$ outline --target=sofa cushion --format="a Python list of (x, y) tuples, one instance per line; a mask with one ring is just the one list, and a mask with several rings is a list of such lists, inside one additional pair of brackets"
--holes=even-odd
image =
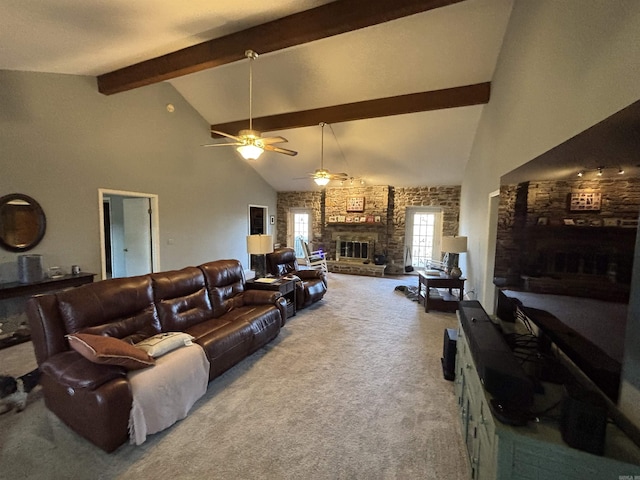
[(204, 264), (199, 267), (204, 274), (214, 316), (217, 318), (234, 309), (243, 305), (242, 297), (238, 297), (244, 290), (245, 277), (243, 268), (241, 264), (238, 260), (218, 260)]
[(183, 346), (192, 345), (192, 341), (194, 337), (186, 333), (180, 332), (167, 332), (158, 334), (135, 344), (135, 347), (144, 350), (149, 355), (155, 359)]
[(156, 273), (151, 275), (154, 297), (159, 315), (162, 331), (167, 332), (184, 331), (190, 327), (212, 317), (212, 311), (205, 283), (205, 279), (202, 271), (196, 267), (188, 267), (180, 270)]
[(149, 367), (155, 364), (155, 360), (144, 351), (126, 342), (116, 338), (105, 336), (79, 333), (67, 335), (70, 346), (88, 360), (94, 363), (122, 366), (127, 370), (135, 370)]
[(83, 333), (118, 338), (130, 344), (134, 344), (160, 332), (160, 324), (157, 311), (154, 305), (150, 305), (136, 315), (125, 318), (121, 318), (115, 321), (101, 325), (85, 328), (74, 333)]
[(160, 324), (153, 300), (151, 281), (149, 276), (109, 279), (56, 293), (60, 314), (68, 334), (79, 332), (122, 338), (132, 337), (127, 340), (132, 343), (160, 332)]
[(202, 347), (210, 363), (209, 380), (214, 378), (247, 356), (252, 351), (254, 340), (254, 334), (250, 324), (243, 321), (236, 321), (226, 315), (222, 318), (208, 320), (191, 328), (187, 331), (196, 338), (195, 342)]
[(278, 249), (273, 252), (266, 255), (267, 271), (271, 274), (279, 277), (295, 272), (299, 269), (295, 252), (292, 248), (288, 247)]

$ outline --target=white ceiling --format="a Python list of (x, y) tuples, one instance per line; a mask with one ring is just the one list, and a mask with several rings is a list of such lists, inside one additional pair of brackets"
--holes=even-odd
[[(455, 87), (491, 81), (512, 6), (512, 0), (467, 0), (460, 3), (260, 56), (253, 64), (253, 118), (398, 95)], [(105, 0), (97, 3), (84, 0), (50, 0), (46, 2), (0, 1), (0, 69), (91, 75), (98, 75), (324, 4), (327, 0), (244, 0), (240, 9), (236, 0), (191, 0), (187, 2), (148, 0)], [(324, 129), (324, 166), (333, 172), (344, 172), (371, 185), (415, 186), (460, 184), (483, 109), (482, 105), (338, 123)], [(168, 80), (210, 125), (249, 118), (249, 62), (246, 60)], [(307, 175), (320, 166), (320, 126), (272, 132), (289, 140), (281, 146), (300, 152), (295, 158), (268, 151), (252, 165), (260, 175), (278, 191), (318, 189)], [(208, 149), (213, 163), (218, 155), (228, 155), (225, 148)], [(260, 54), (260, 44), (252, 47)]]

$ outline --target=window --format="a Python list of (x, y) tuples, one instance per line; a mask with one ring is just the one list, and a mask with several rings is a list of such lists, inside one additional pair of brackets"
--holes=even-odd
[(440, 255), (440, 244), (442, 232), (442, 211), (438, 208), (433, 208), (424, 207), (420, 208), (408, 208), (406, 214), (405, 253), (405, 266), (409, 265), (419, 268), (426, 268), (429, 260), (441, 260)]

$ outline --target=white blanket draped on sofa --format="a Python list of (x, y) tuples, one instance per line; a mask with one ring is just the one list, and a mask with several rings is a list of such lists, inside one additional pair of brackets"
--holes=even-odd
[(133, 401), (129, 422), (130, 443), (140, 445), (146, 440), (146, 436), (160, 431), (186, 417), (193, 404), (206, 392), (208, 381), (209, 363), (203, 350), (198, 344), (183, 346), (156, 359), (156, 365), (150, 368), (128, 372), (128, 376), (132, 392)]

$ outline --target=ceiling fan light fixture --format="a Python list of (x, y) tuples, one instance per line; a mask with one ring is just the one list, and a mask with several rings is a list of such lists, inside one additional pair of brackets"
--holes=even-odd
[(264, 150), (258, 146), (252, 143), (247, 143), (249, 144), (238, 146), (237, 150), (244, 159), (249, 160), (254, 160), (258, 159)]
[(329, 183), (330, 179), (327, 177), (316, 177), (318, 178), (314, 178), (314, 182), (318, 185), (321, 186), (325, 186)]

